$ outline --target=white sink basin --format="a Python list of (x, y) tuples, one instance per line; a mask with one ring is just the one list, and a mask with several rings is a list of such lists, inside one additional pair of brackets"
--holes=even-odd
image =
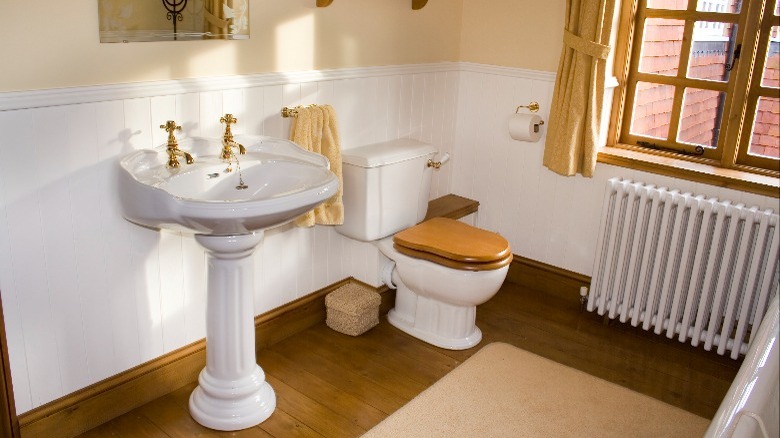
[[(166, 168), (167, 156), (165, 146), (133, 152), (120, 161), (119, 193), (124, 217), (132, 222), (149, 227), (170, 229), (199, 234), (218, 235), (245, 234), (277, 226), (293, 219), (334, 195), (338, 188), (338, 179), (329, 169), (329, 162), (325, 157), (306, 151), (289, 141), (263, 136), (236, 136), (235, 140), (246, 147), (247, 154), (238, 156), (240, 167), (233, 163), (231, 167), (219, 157), (222, 147), (221, 141), (217, 139), (195, 138), (179, 139), (179, 148), (193, 155), (195, 162), (189, 165), (183, 163), (177, 168)], [(242, 179), (245, 187), (239, 187)]]

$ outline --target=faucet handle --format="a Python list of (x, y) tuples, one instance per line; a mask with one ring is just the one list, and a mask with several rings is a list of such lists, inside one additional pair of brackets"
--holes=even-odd
[(227, 124), (228, 128), (231, 124), (237, 123), (239, 121), (231, 114), (227, 113), (227, 114), (220, 118), (220, 122), (223, 123)]
[(225, 124), (225, 131), (223, 136), (223, 140), (228, 141), (232, 141), (233, 137), (231, 129), (231, 125), (237, 123), (238, 121), (233, 115), (228, 113), (219, 119), (221, 123)]
[(182, 129), (176, 122), (172, 120), (168, 120), (165, 124), (159, 126), (162, 130), (163, 129), (170, 134), (175, 130), (179, 130), (180, 131)]
[(181, 131), (182, 128), (176, 122), (172, 120), (168, 120), (164, 125), (160, 125), (160, 128), (165, 130), (168, 134), (168, 147), (172, 147), (176, 148), (178, 145), (174, 135), (175, 130)]

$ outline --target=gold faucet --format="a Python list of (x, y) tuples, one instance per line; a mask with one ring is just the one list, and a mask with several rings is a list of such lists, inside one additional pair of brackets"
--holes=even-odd
[(165, 125), (160, 125), (160, 128), (168, 132), (167, 146), (168, 160), (167, 167), (176, 168), (180, 166), (178, 159), (178, 156), (183, 156), (185, 159), (187, 164), (192, 164), (194, 161), (193, 157), (188, 153), (179, 149), (177, 141), (174, 135), (174, 131), (181, 130), (181, 126), (178, 126), (174, 120), (168, 120)]
[(223, 147), (221, 155), (221, 159), (229, 160), (233, 154), (232, 148), (238, 148), (240, 154), (245, 154), (246, 150), (244, 146), (234, 141), (231, 129), (231, 125), (238, 122), (236, 118), (231, 114), (226, 114), (220, 118), (220, 122), (225, 124), (226, 126), (222, 141)]

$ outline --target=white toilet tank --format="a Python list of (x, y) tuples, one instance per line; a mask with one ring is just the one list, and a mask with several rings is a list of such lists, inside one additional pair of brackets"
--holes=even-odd
[(337, 232), (348, 237), (363, 241), (371, 241), (383, 238), (421, 222), (426, 215), (429, 197), (432, 169), (426, 164), (437, 152), (433, 145), (409, 139), (400, 139), (391, 141), (358, 147), (342, 151), (343, 199), (345, 216), (343, 225), (336, 227)]

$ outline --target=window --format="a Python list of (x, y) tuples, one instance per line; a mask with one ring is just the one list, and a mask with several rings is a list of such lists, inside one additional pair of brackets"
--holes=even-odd
[(613, 118), (613, 142), (626, 148), (658, 155), (774, 177), (780, 174), (780, 37), (780, 0), (635, 0), (626, 17), (633, 17), (623, 39), (625, 56), (623, 77), (625, 85)]

